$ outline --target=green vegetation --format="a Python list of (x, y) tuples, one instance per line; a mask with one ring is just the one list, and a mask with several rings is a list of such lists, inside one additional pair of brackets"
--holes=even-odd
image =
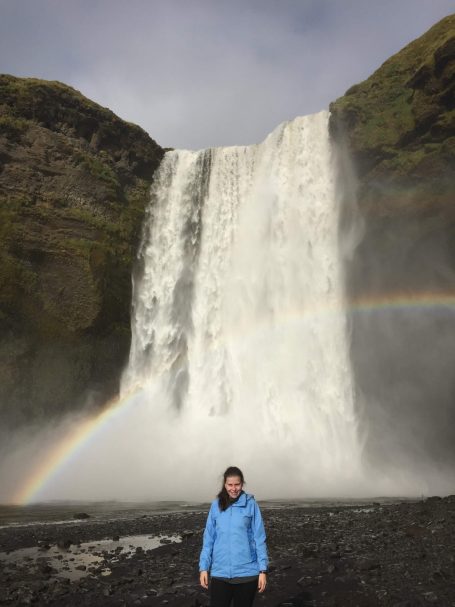
[(16, 118), (8, 114), (6, 115), (0, 115), (0, 136), (3, 135), (14, 141), (19, 140), (22, 134), (27, 130), (28, 126), (27, 121), (19, 118)]
[(81, 165), (94, 177), (104, 182), (108, 186), (109, 194), (114, 197), (119, 195), (120, 187), (119, 179), (112, 168), (106, 161), (98, 157), (93, 154), (78, 152), (75, 158), (76, 165)]
[(151, 180), (163, 154), (161, 148), (139, 127), (124, 122), (108, 110), (97, 105), (70, 87), (60, 83), (0, 75), (0, 156), (3, 164), (0, 179), (0, 403), (3, 415), (14, 423), (28, 422), (40, 415), (57, 414), (84, 402), (86, 392), (95, 387), (100, 406), (117, 391), (121, 369), (128, 352), (130, 333), (131, 272), (144, 212), (148, 204)]
[(423, 197), (427, 197), (429, 188), (426, 180), (436, 181), (440, 176), (445, 182), (448, 174), (453, 176), (453, 156), (449, 159), (446, 150), (446, 138), (454, 133), (453, 86), (453, 76), (455, 72), (455, 15), (451, 15), (439, 22), (421, 37), (390, 58), (367, 80), (350, 88), (345, 95), (331, 105), (331, 132), (335, 139), (345, 141), (352, 153), (357, 171), (362, 181), (364, 199), (370, 199), (369, 190), (375, 189), (375, 199), (379, 202), (379, 182), (386, 197), (390, 198), (393, 190), (401, 191), (414, 179), (414, 195), (421, 188)]

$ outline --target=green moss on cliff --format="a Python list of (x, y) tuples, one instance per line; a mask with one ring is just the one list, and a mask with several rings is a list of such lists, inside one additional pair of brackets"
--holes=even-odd
[[(121, 369), (128, 352), (130, 330), (131, 272), (152, 176), (164, 152), (142, 129), (121, 120), (110, 111), (97, 105), (73, 89), (61, 83), (0, 76), (0, 241), (0, 406), (16, 419), (29, 409), (29, 420), (38, 412), (67, 410), (84, 401), (86, 393), (95, 391), (99, 403), (111, 397), (117, 388)], [(57, 372), (68, 378), (73, 368), (79, 379), (56, 384), (43, 381)], [(39, 369), (39, 373), (30, 373), (30, 369)], [(58, 362), (52, 351), (59, 352)]]
[(7, 137), (11, 140), (19, 140), (21, 136), (27, 129), (27, 121), (25, 120), (16, 118), (13, 116), (7, 114), (5, 115), (0, 115), (0, 136), (3, 135)]
[(76, 166), (80, 165), (94, 177), (95, 179), (103, 181), (108, 187), (108, 194), (114, 198), (118, 197), (120, 193), (120, 181), (118, 176), (108, 162), (104, 158), (85, 152), (78, 152), (75, 159)]
[(346, 94), (331, 105), (331, 133), (338, 140), (343, 139), (351, 151), (362, 184), (361, 199), (365, 207), (374, 205), (390, 212), (403, 202), (406, 209), (410, 198), (402, 199), (402, 192), (412, 187), (414, 204), (423, 208), (428, 204), (445, 203), (447, 192), (439, 199), (430, 194), (442, 189), (437, 185), (440, 179), (453, 188), (455, 173), (452, 152), (447, 146), (447, 139), (455, 134), (454, 103), (455, 39), (455, 15), (451, 15), (441, 21), (420, 38), (386, 61), (370, 78), (348, 90)]
[(158, 159), (163, 152), (139, 126), (123, 121), (108, 109), (102, 107), (85, 97), (78, 91), (62, 83), (55, 81), (46, 81), (33, 78), (17, 78), (7, 75), (0, 75), (0, 103), (1, 111), (20, 121), (31, 121), (45, 128), (72, 138), (84, 139), (97, 152), (105, 151), (115, 162), (122, 161), (126, 172), (145, 179), (151, 179)]

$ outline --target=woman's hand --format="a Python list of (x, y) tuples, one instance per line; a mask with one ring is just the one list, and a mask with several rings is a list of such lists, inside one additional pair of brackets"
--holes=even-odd
[(208, 589), (208, 571), (201, 571), (200, 574), (200, 584), (203, 588)]
[(261, 573), (259, 574), (258, 583), (258, 590), (261, 594), (266, 589), (267, 583), (267, 578), (266, 573)]

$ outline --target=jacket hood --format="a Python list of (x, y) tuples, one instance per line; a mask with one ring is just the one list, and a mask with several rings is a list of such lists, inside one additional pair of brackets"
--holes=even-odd
[(230, 505), (236, 507), (245, 507), (250, 500), (255, 498), (252, 494), (248, 494), (244, 492), (242, 492), (238, 499)]

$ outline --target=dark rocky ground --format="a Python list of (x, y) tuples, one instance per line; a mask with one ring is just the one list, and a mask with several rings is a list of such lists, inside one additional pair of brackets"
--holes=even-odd
[[(432, 497), (423, 501), (388, 504), (373, 503), (367, 506), (263, 508), (271, 560), (268, 590), (255, 600), (258, 607), (336, 606), (369, 607), (379, 606), (412, 607), (432, 605), (455, 606), (455, 495), (445, 498)], [(181, 513), (143, 515), (132, 520), (96, 521), (90, 518), (61, 525), (37, 525), (0, 528), (0, 549), (5, 552), (27, 547), (40, 547), (34, 556), (22, 561), (0, 560), (0, 605), (102, 606), (131, 605), (181, 607), (208, 606), (208, 594), (198, 586), (197, 564), (206, 513), (187, 512)], [(82, 542), (144, 534), (144, 546), (149, 535), (181, 534), (182, 543), (164, 544), (153, 550), (137, 548), (130, 552), (118, 549), (101, 550), (94, 545), (90, 550), (99, 557), (99, 563), (80, 572), (84, 577), (70, 581), (51, 565), (48, 556), (58, 543), (63, 553), (58, 557), (63, 564), (75, 558)]]

